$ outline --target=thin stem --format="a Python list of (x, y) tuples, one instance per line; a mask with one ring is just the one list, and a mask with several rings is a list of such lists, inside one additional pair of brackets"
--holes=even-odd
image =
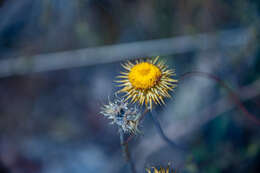
[(120, 142), (122, 149), (122, 150), (124, 154), (125, 159), (128, 164), (130, 167), (132, 173), (136, 173), (136, 171), (135, 166), (130, 153), (128, 147), (128, 143), (125, 143), (124, 140), (124, 134), (122, 130), (123, 129), (119, 129), (120, 138)]
[(255, 115), (251, 114), (243, 104), (242, 102), (235, 92), (222, 80), (218, 77), (214, 75), (209, 73), (196, 71), (191, 71), (193, 72), (187, 72), (182, 75), (181, 76), (179, 80), (183, 80), (187, 77), (196, 75), (198, 76), (205, 77), (209, 79), (213, 79), (215, 81), (221, 86), (227, 90), (230, 96), (230, 97), (238, 107), (244, 114), (248, 119), (258, 125), (260, 125), (260, 121)]
[(177, 145), (177, 144), (166, 136), (160, 124), (160, 123), (155, 114), (157, 112), (154, 110), (152, 111), (150, 111), (151, 118), (160, 136), (164, 141), (172, 147), (181, 149), (183, 150), (187, 150), (187, 148), (182, 146)]

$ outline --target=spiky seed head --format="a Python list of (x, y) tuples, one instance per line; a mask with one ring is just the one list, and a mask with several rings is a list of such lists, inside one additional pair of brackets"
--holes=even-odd
[(131, 133), (135, 134), (139, 132), (138, 125), (139, 127), (139, 119), (141, 115), (141, 113), (137, 107), (130, 106), (124, 99), (120, 99), (118, 98), (113, 101), (112, 103), (110, 100), (108, 104), (103, 106), (102, 109), (101, 114), (102, 114), (106, 117), (111, 120), (111, 124), (116, 124), (122, 129), (124, 133)]

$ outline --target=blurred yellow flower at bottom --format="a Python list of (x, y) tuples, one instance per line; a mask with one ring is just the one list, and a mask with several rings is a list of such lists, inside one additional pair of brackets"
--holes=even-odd
[(146, 168), (147, 173), (177, 173), (175, 168), (175, 172), (174, 170), (170, 168), (170, 164), (169, 163), (166, 169), (162, 167), (161, 167), (158, 169), (154, 167), (150, 168), (151, 169)]

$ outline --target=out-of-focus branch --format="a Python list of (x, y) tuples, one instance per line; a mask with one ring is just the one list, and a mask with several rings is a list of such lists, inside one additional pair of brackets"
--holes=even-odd
[(257, 119), (256, 116), (251, 114), (246, 108), (240, 100), (240, 99), (234, 91), (222, 80), (218, 77), (212, 74), (204, 72), (196, 71), (191, 71), (193, 72), (188, 72), (183, 74), (180, 78), (180, 81), (187, 77), (192, 76), (196, 76), (209, 78), (209, 79), (213, 80), (219, 84), (219, 85), (227, 90), (230, 97), (234, 103), (238, 106), (239, 110), (241, 110), (242, 113), (247, 116), (249, 120), (250, 120), (254, 123), (258, 125), (260, 125), (260, 120)]
[(62, 52), (20, 57), (5, 59), (0, 61), (0, 77), (6, 77), (14, 75), (19, 75), (32, 73), (74, 68), (75, 67), (80, 67), (97, 64), (114, 62), (139, 57), (161, 55), (184, 53), (192, 51), (200, 50), (219, 49), (223, 50), (233, 48), (242, 47), (248, 44), (253, 37), (252, 30), (247, 28), (248, 29), (236, 29), (207, 34), (201, 34), (186, 36), (182, 36), (171, 38), (136, 42), (93, 48), (89, 48)]

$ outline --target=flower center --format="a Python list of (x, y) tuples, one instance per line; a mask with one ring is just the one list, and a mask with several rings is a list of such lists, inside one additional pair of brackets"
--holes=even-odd
[(129, 80), (133, 87), (137, 89), (147, 89), (151, 88), (156, 85), (162, 74), (161, 70), (156, 66), (150, 63), (146, 62), (142, 62), (142, 63), (137, 64), (133, 67), (131, 69), (128, 76), (129, 78)]

